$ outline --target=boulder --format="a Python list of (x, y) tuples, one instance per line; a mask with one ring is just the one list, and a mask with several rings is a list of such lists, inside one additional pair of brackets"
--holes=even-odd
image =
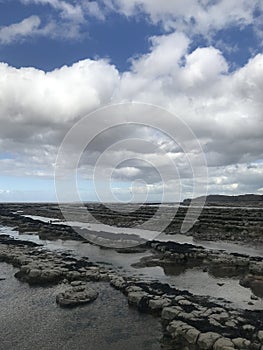
[(149, 308), (153, 311), (155, 311), (163, 309), (165, 307), (169, 306), (171, 304), (171, 300), (166, 298), (160, 298), (156, 299), (151, 299), (149, 302)]
[(28, 277), (32, 279), (36, 279), (36, 278), (40, 277), (42, 271), (38, 269), (31, 269), (28, 274)]
[(234, 338), (236, 339), (232, 339), (233, 344), (239, 349), (245, 350), (250, 348), (251, 342), (248, 340), (244, 338)]
[(208, 350), (212, 349), (214, 344), (221, 336), (217, 333), (212, 332), (209, 332), (205, 333), (201, 333), (198, 339), (198, 344), (200, 349), (204, 350)]
[(73, 307), (84, 304), (88, 303), (94, 300), (98, 297), (98, 292), (91, 288), (86, 286), (79, 286), (75, 287), (72, 287), (64, 291), (59, 293), (56, 297), (56, 301), (60, 306), (65, 307)]
[(148, 294), (144, 292), (139, 292), (139, 291), (137, 292), (132, 292), (128, 293), (128, 303), (132, 305), (136, 305), (138, 306), (140, 302), (144, 297), (148, 295)]
[(178, 336), (185, 335), (189, 330), (193, 328), (193, 327), (184, 322), (175, 320), (168, 325), (167, 330), (171, 335), (173, 338), (177, 338)]
[(173, 306), (169, 307), (164, 307), (162, 311), (162, 315), (161, 316), (163, 320), (171, 321), (171, 320), (175, 319), (178, 315), (180, 313), (183, 311), (180, 307), (176, 306)]
[(261, 343), (263, 343), (263, 330), (262, 330), (258, 331), (258, 332), (257, 336)]
[(252, 332), (256, 329), (255, 328), (253, 325), (248, 324), (244, 325), (241, 327), (245, 330), (243, 331)]
[(235, 348), (233, 343), (230, 339), (226, 338), (222, 338), (224, 337), (220, 338), (214, 343), (213, 350), (220, 350), (229, 349), (233, 349)]
[(135, 292), (141, 292), (142, 290), (142, 288), (137, 286), (129, 286), (125, 289), (126, 293)]
[(120, 290), (121, 289), (125, 287), (126, 285), (126, 281), (122, 278), (124, 277), (115, 277), (111, 279), (110, 284), (115, 288)]
[(200, 331), (196, 330), (198, 329), (193, 328), (191, 329), (189, 329), (184, 336), (184, 337), (189, 344), (196, 344), (198, 338), (200, 334)]

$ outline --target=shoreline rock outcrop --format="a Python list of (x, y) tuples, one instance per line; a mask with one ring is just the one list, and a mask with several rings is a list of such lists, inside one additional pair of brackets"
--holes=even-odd
[(160, 317), (163, 325), (163, 344), (169, 345), (173, 349), (201, 350), (205, 349), (220, 350), (240, 349), (263, 350), (263, 310), (250, 311), (233, 309), (229, 304), (223, 306), (207, 297), (197, 296), (185, 291), (179, 290), (167, 284), (153, 281), (144, 281), (136, 277), (123, 276), (111, 269), (91, 262), (86, 258), (77, 259), (68, 253), (51, 252), (38, 245), (12, 239), (7, 236), (0, 236), (0, 262), (7, 262), (17, 268), (16, 277), (27, 283), (40, 286), (54, 284), (60, 284), (63, 290), (56, 296), (57, 303), (63, 307), (72, 307), (87, 303), (96, 299), (98, 295), (96, 290), (89, 288), (88, 281), (109, 282), (113, 288), (121, 291), (127, 298), (128, 304), (141, 312), (146, 312)]
[[(222, 202), (220, 205), (212, 206), (208, 205), (204, 207), (201, 214), (194, 224), (192, 228), (187, 234), (192, 236), (198, 240), (218, 241), (218, 240), (234, 242), (253, 243), (263, 244), (263, 231), (262, 227), (263, 217), (263, 201), (259, 201), (257, 207), (247, 205), (247, 203), (257, 205), (252, 201), (247, 201), (243, 206), (235, 207), (235, 202), (226, 203)], [(23, 204), (12, 204), (2, 203), (0, 206), (0, 221), (4, 224), (17, 228), (20, 233), (37, 234), (43, 239), (71, 239), (80, 240), (83, 238), (70, 227), (57, 224), (45, 223), (22, 216), (24, 214), (42, 216), (52, 219), (64, 220), (59, 207), (57, 204), (33, 204), (29, 203)], [(159, 227), (158, 205), (143, 205), (138, 209), (129, 208), (128, 213), (119, 210), (116, 204), (116, 210), (112, 210), (102, 204), (90, 203), (86, 205), (87, 210), (91, 215), (88, 217), (104, 224), (119, 227), (135, 227), (147, 222), (151, 219), (153, 230)], [(174, 204), (175, 208), (168, 206), (166, 207), (168, 217), (174, 216), (173, 220), (165, 230), (165, 233), (173, 235), (180, 233), (182, 224), (188, 210), (187, 206)], [(76, 214), (75, 221), (81, 221), (82, 217)], [(76, 205), (72, 205), (72, 211), (78, 212)]]
[(98, 298), (98, 292), (88, 286), (87, 284), (80, 281), (74, 281), (76, 282), (72, 282), (71, 287), (67, 288), (63, 291), (57, 294), (56, 297), (56, 302), (62, 307), (73, 307), (86, 304), (91, 302)]

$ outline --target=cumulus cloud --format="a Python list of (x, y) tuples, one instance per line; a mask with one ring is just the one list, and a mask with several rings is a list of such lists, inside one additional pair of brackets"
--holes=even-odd
[[(46, 72), (33, 68), (23, 68), (17, 69), (9, 66), (3, 63), (0, 64), (0, 99), (1, 103), (0, 108), (0, 115), (1, 123), (11, 120), (19, 125), (26, 125), (29, 127), (33, 124), (44, 128), (51, 125), (56, 126), (73, 120), (92, 110), (110, 102), (113, 91), (119, 80), (119, 74), (115, 67), (102, 60), (97, 61), (89, 60), (85, 60), (74, 64), (70, 67), (66, 66), (62, 67), (51, 72)], [(16, 128), (1, 128), (1, 137), (5, 136), (12, 137), (12, 132), (16, 134)], [(28, 137), (26, 130), (24, 135)]]
[[(90, 111), (110, 102), (115, 85), (118, 84), (119, 74), (116, 69), (105, 61), (84, 60), (69, 67), (66, 66), (48, 73), (32, 68), (23, 68), (17, 69), (4, 64), (0, 64), (0, 120), (1, 124), (0, 135), (0, 160), (2, 176), (23, 176), (53, 177), (54, 167), (58, 147), (72, 123)], [(5, 160), (1, 155), (7, 151), (13, 156)]]
[[(6, 175), (22, 174), (26, 176), (52, 177), (58, 147), (67, 131), (83, 116), (97, 108), (113, 103), (128, 101), (139, 101), (161, 106), (183, 119), (191, 127), (202, 146), (209, 165), (209, 192), (230, 193), (257, 192), (262, 188), (262, 165), (259, 161), (263, 158), (263, 101), (263, 55), (259, 54), (253, 58), (243, 67), (229, 73), (227, 62), (222, 53), (212, 46), (191, 49), (191, 40), (185, 34), (173, 33), (152, 38), (149, 53), (133, 59), (129, 71), (121, 73), (109, 62), (102, 60), (84, 60), (69, 66), (65, 66), (48, 73), (34, 68), (14, 68), (2, 63), (0, 67), (0, 154), (1, 172)], [(163, 155), (163, 151), (167, 153), (178, 169), (186, 196), (191, 193), (192, 184), (190, 164), (195, 164), (197, 157), (195, 146), (191, 139), (183, 140), (189, 145), (190, 153), (185, 155), (182, 148), (160, 132), (146, 127), (127, 127), (120, 130), (112, 130), (99, 136), (90, 146), (87, 153), (83, 157), (80, 173), (84, 178), (88, 178), (93, 166), (102, 153), (113, 143), (124, 138), (138, 138), (149, 141), (154, 147), (143, 147), (138, 143), (127, 143), (125, 148), (120, 144), (119, 148), (110, 149), (100, 165), (100, 180), (107, 173), (111, 163), (130, 159), (130, 162), (120, 163), (112, 177), (117, 181), (130, 182), (139, 178), (146, 181), (150, 193), (160, 193), (160, 177), (148, 164), (152, 164), (168, 176), (166, 185), (174, 198), (177, 178)], [(172, 130), (175, 124), (172, 117), (164, 124), (165, 130)], [(7, 159), (1, 158), (1, 154), (8, 151), (14, 156)], [(96, 121), (90, 122), (89, 131), (95, 130)]]

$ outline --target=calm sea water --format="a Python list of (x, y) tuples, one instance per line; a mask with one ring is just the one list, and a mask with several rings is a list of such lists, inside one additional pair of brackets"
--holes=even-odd
[(43, 288), (39, 287), (30, 287), (14, 278), (15, 269), (11, 266), (0, 262), (0, 278), (6, 278), (0, 281), (0, 307), (1, 311), (0, 320), (0, 350), (7, 350), (97, 350), (160, 350), (161, 326), (158, 319), (146, 314), (139, 314), (137, 310), (129, 308), (126, 297), (112, 288), (106, 283), (89, 283), (92, 287), (99, 291), (98, 299), (87, 305), (72, 309), (63, 309), (55, 304), (55, 294), (60, 290), (60, 286)]

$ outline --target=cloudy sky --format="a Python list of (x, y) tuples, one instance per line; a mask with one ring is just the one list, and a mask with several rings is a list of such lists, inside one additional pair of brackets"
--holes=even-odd
[[(79, 190), (83, 199), (97, 200), (93, 180), (95, 167), (97, 184), (103, 194), (110, 173), (110, 186), (117, 199), (128, 200), (134, 195), (135, 200), (142, 200), (148, 192), (148, 200), (159, 200), (164, 190), (169, 192), (169, 200), (177, 199), (179, 182), (182, 197), (192, 196), (193, 178), (192, 169), (202, 167), (197, 160), (201, 153), (196, 144), (200, 143), (208, 168), (208, 179), (199, 176), (198, 182), (205, 184), (207, 179), (209, 193), (235, 194), (248, 193), (263, 193), (263, 24), (263, 0), (77, 0), (73, 1), (51, 0), (0, 0), (0, 201), (56, 201), (54, 178), (58, 150), (65, 136), (77, 122), (90, 113), (108, 105), (133, 102), (156, 106), (158, 117), (161, 122), (159, 129), (149, 128), (149, 115), (155, 115), (151, 108), (148, 116), (143, 107), (135, 116), (143, 125), (124, 125), (99, 132), (100, 112), (91, 117), (85, 131), (90, 136), (94, 134), (94, 138), (82, 155), (78, 167)], [(194, 134), (189, 138), (179, 127), (177, 136), (172, 138), (164, 132), (170, 129), (174, 135), (180, 119)], [(109, 108), (108, 119), (114, 121), (116, 116), (114, 110)], [(72, 159), (76, 148), (68, 148), (68, 160)], [(70, 161), (66, 161), (65, 170), (71, 167)], [(124, 108), (122, 123), (127, 121)], [(203, 194), (200, 187), (198, 194)]]

